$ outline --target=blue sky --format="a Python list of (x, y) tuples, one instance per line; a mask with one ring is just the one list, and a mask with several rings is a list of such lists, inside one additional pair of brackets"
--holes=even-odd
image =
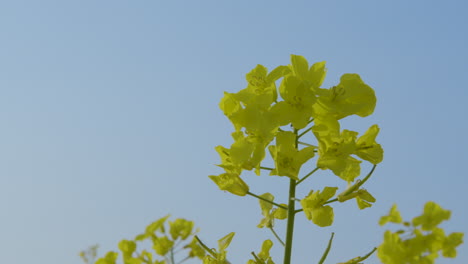
[[(298, 216), (293, 257), (294, 263), (314, 263), (319, 259), (331, 232), (336, 232), (335, 241), (327, 263), (337, 263), (365, 253), (381, 242), (384, 229), (377, 225), (379, 217), (387, 212), (393, 203), (397, 203), (406, 220), (418, 215), (426, 201), (433, 200), (452, 211), (452, 219), (444, 225), (447, 231), (468, 231), (466, 155), (468, 126), (466, 122), (467, 104), (468, 37), (466, 30), (468, 4), (464, 1), (215, 1), (88, 1), (17, 1), (0, 2), (0, 211), (0, 256), (3, 263), (81, 263), (76, 253), (94, 243), (100, 244), (100, 252), (115, 249), (119, 240), (139, 233), (152, 221), (169, 213), (174, 216), (195, 220), (205, 241), (215, 247), (217, 239), (232, 231), (238, 232), (230, 248), (232, 263), (245, 263), (252, 250), (258, 250), (264, 238), (273, 238), (268, 231), (255, 228), (261, 217), (258, 203), (253, 198), (235, 196), (220, 191), (206, 176), (220, 173), (215, 145), (230, 146), (233, 127), (217, 107), (224, 91), (235, 92), (245, 87), (244, 75), (259, 63), (271, 68), (289, 63), (290, 54), (304, 55), (310, 62), (327, 61), (328, 72), (324, 87), (336, 84), (343, 73), (359, 73), (364, 81), (375, 89), (379, 101), (374, 114), (367, 118), (348, 118), (342, 127), (363, 132), (375, 122), (382, 128), (378, 140), (385, 149), (385, 158), (366, 187), (378, 199), (374, 207), (361, 211), (352, 203), (335, 205), (335, 225), (321, 229)], [(245, 176), (255, 193), (271, 192), (281, 199), (288, 188), (284, 178)], [(338, 185), (342, 183), (327, 173), (318, 173), (305, 184), (299, 195), (324, 184)], [(468, 247), (462, 244), (457, 260), (444, 259), (438, 263), (468, 263)], [(280, 248), (276, 245), (275, 261), (281, 263)], [(378, 263), (373, 257), (368, 263)]]

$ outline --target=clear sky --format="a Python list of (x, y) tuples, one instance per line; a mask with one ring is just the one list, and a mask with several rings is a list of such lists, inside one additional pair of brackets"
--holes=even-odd
[[(343, 73), (357, 73), (377, 92), (378, 104), (373, 116), (366, 118), (348, 118), (343, 127), (363, 132), (375, 122), (382, 128), (378, 140), (386, 151), (384, 160), (366, 187), (378, 199), (373, 208), (359, 211), (354, 203), (338, 204), (335, 208), (335, 225), (322, 229), (298, 216), (293, 257), (294, 263), (317, 263), (331, 232), (336, 232), (335, 241), (327, 263), (337, 263), (365, 253), (380, 243), (385, 229), (377, 225), (379, 217), (387, 212), (393, 203), (397, 203), (406, 220), (418, 215), (426, 201), (433, 200), (452, 211), (452, 220), (444, 225), (448, 232), (459, 231), (468, 233), (467, 188), (468, 141), (467, 136), (468, 4), (464, 1), (333, 1), (188, 1), (124, 0), (36, 1), (16, 0), (0, 2), (0, 259), (1, 263), (22, 264), (30, 263), (79, 264), (78, 251), (96, 243), (100, 244), (100, 253), (117, 248), (118, 241), (138, 234), (152, 221), (169, 213), (175, 216), (195, 220), (205, 242), (216, 247), (216, 240), (232, 231), (237, 232), (229, 251), (232, 263), (245, 263), (252, 250), (258, 251), (264, 238), (274, 239), (269, 231), (255, 228), (261, 218), (258, 202), (250, 197), (237, 197), (219, 190), (206, 176), (220, 173), (215, 145), (230, 145), (233, 128), (217, 106), (224, 91), (235, 92), (245, 87), (245, 74), (259, 63), (271, 68), (289, 63), (290, 54), (304, 55), (310, 62), (327, 60), (328, 74), (324, 87), (336, 84)], [(252, 191), (259, 194), (269, 191), (283, 199), (288, 187), (284, 178), (257, 177), (246, 175)], [(304, 195), (311, 189), (324, 183), (343, 184), (327, 173), (318, 173), (306, 183), (299, 194)], [(459, 259), (443, 260), (438, 263), (468, 263), (468, 248), (466, 244), (459, 247)], [(276, 263), (281, 263), (280, 245), (276, 245)], [(373, 257), (368, 263), (378, 263)]]

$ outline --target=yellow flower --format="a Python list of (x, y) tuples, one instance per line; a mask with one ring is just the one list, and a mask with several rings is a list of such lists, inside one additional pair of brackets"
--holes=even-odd
[(245, 196), (249, 190), (249, 186), (240, 178), (238, 174), (230, 172), (228, 172), (215, 176), (212, 175), (208, 177), (215, 182), (221, 190), (224, 190), (240, 196)]
[(338, 188), (336, 187), (325, 187), (322, 192), (318, 191), (311, 191), (307, 197), (303, 198), (300, 202), (307, 218), (319, 226), (323, 227), (330, 226), (333, 222), (334, 217), (333, 208), (329, 206), (323, 206), (327, 201), (334, 196)]
[(314, 156), (314, 152), (317, 147), (311, 146), (312, 147), (307, 147), (301, 150), (297, 150), (295, 146), (296, 136), (293, 132), (278, 132), (276, 139), (276, 146), (270, 146), (269, 149), (272, 156), (275, 162), (275, 168), (271, 171), (270, 175), (286, 176), (296, 180), (298, 180), (298, 174), (302, 165), (307, 161)]

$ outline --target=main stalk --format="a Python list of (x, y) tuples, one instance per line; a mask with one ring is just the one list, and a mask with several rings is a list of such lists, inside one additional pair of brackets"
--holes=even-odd
[[(284, 258), (284, 264), (291, 264), (292, 248), (293, 238), (295, 211), (295, 204), (296, 180), (290, 179), (288, 202), (287, 228), (286, 235), (285, 251)], [(298, 148), (298, 130), (294, 128), (294, 133), (296, 137), (295, 141), (295, 145), (296, 151)]]
[(295, 206), (295, 198), (296, 184), (296, 180), (290, 178), (289, 195), (288, 210), (287, 221), (287, 225), (286, 240), (285, 245), (284, 264), (290, 264), (291, 262), (292, 249), (293, 235), (294, 228)]

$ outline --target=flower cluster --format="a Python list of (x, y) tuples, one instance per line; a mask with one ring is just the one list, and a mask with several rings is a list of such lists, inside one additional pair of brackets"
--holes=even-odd
[[(218, 166), (225, 170), (221, 174), (208, 176), (220, 189), (239, 196), (251, 195), (259, 199), (262, 217), (258, 227), (271, 229), (280, 242), (284, 244), (273, 229), (275, 219), (293, 221), (289, 218), (300, 212), (304, 212), (305, 217), (317, 225), (323, 227), (332, 225), (334, 217), (332, 202), (344, 202), (355, 198), (360, 210), (369, 207), (376, 201), (369, 192), (361, 187), (383, 159), (383, 148), (375, 141), (380, 129), (377, 125), (373, 125), (362, 135), (358, 137), (358, 132), (340, 129), (340, 121), (347, 116), (356, 115), (365, 118), (373, 113), (376, 103), (376, 97), (373, 89), (362, 81), (358, 74), (344, 74), (337, 85), (327, 88), (321, 88), (326, 74), (325, 62), (318, 62), (310, 65), (304, 57), (291, 54), (291, 64), (278, 66), (270, 72), (262, 65), (258, 65), (246, 75), (247, 87), (236, 93), (225, 92), (220, 104), (220, 108), (234, 126), (232, 137), (234, 142), (229, 146), (217, 146), (216, 150), (220, 156), (221, 162)], [(270, 176), (286, 177), (291, 181), (289, 203), (273, 203), (274, 196), (270, 193), (256, 195), (250, 188), (242, 174), (244, 170), (253, 171), (260, 176), (262, 170), (268, 170)], [(295, 198), (295, 188), (317, 170), (329, 170), (345, 182), (344, 190), (337, 195), (338, 187), (327, 186), (322, 190), (311, 190), (307, 196), (301, 199)], [(364, 180), (357, 180), (361, 172), (361, 161), (367, 161), (375, 166)], [(316, 157), (316, 169), (301, 178), (301, 168)], [(272, 166), (263, 165), (268, 150), (273, 162)], [(269, 263), (273, 261), (257, 257), (251, 263)], [(305, 135), (316, 137), (316, 142), (304, 142)], [(295, 210), (297, 200), (302, 209)], [(286, 248), (290, 243), (287, 235)], [(264, 245), (270, 245), (271, 241)]]
[(443, 229), (437, 226), (443, 222), (450, 219), (451, 212), (444, 209), (434, 202), (427, 202), (422, 215), (413, 218), (411, 222), (403, 220), (395, 204), (391, 209), (388, 215), (381, 217), (379, 224), (382, 225), (389, 223), (399, 224), (403, 227), (394, 232), (387, 230), (384, 235), (384, 241), (378, 250), (378, 257), (386, 264), (433, 264), (441, 252), (443, 257), (453, 258), (457, 256), (456, 247), (463, 243), (463, 233), (457, 232), (446, 235)]
[[(194, 236), (197, 231), (194, 228), (194, 222), (180, 218), (172, 222), (168, 221), (169, 215), (155, 221), (146, 227), (145, 232), (136, 236), (133, 240), (123, 240), (119, 242), (118, 246), (120, 250), (123, 263), (128, 264), (159, 264), (174, 263), (174, 258), (177, 253), (181, 253), (183, 249), (187, 255), (185, 259), (195, 258), (204, 259), (206, 256), (205, 250), (199, 244)], [(95, 264), (116, 264), (119, 254), (118, 252), (110, 251), (103, 257), (97, 260)], [(137, 248), (139, 242), (151, 242), (152, 248), (152, 252), (144, 249), (138, 252)]]
[[(225, 92), (220, 104), (220, 108), (233, 124), (235, 130), (232, 134), (234, 141), (230, 147), (219, 146), (215, 147), (222, 161), (218, 166), (224, 169), (224, 173), (208, 176), (217, 184), (220, 189), (242, 197), (251, 193), (249, 187), (240, 174), (245, 170), (253, 170), (259, 176), (262, 169), (268, 169), (271, 176), (285, 176), (300, 183), (300, 171), (304, 164), (316, 157), (316, 165), (318, 169), (329, 170), (349, 184), (353, 183), (360, 174), (361, 162), (365, 160), (375, 165), (383, 160), (383, 148), (375, 141), (379, 131), (378, 125), (373, 125), (359, 138), (358, 133), (350, 130), (340, 130), (340, 120), (351, 115), (364, 117), (373, 113), (376, 103), (375, 91), (362, 81), (358, 74), (344, 74), (337, 85), (327, 89), (321, 87), (326, 74), (325, 62), (320, 62), (310, 65), (303, 56), (291, 55), (291, 64), (277, 67), (270, 72), (263, 65), (258, 65), (246, 75), (247, 87), (236, 93)], [(325, 196), (312, 192), (300, 202), (307, 218), (321, 226), (331, 225), (333, 221), (333, 207), (323, 205), (327, 199), (332, 198), (338, 188), (327, 187), (334, 192), (324, 191)], [(368, 207), (376, 200), (370, 193), (363, 189), (338, 201), (343, 202), (355, 197), (360, 209)], [(274, 168), (263, 167), (261, 163), (266, 155), (267, 148), (274, 162)], [(316, 140), (315, 144), (306, 143), (300, 138), (307, 134), (315, 136)]]

